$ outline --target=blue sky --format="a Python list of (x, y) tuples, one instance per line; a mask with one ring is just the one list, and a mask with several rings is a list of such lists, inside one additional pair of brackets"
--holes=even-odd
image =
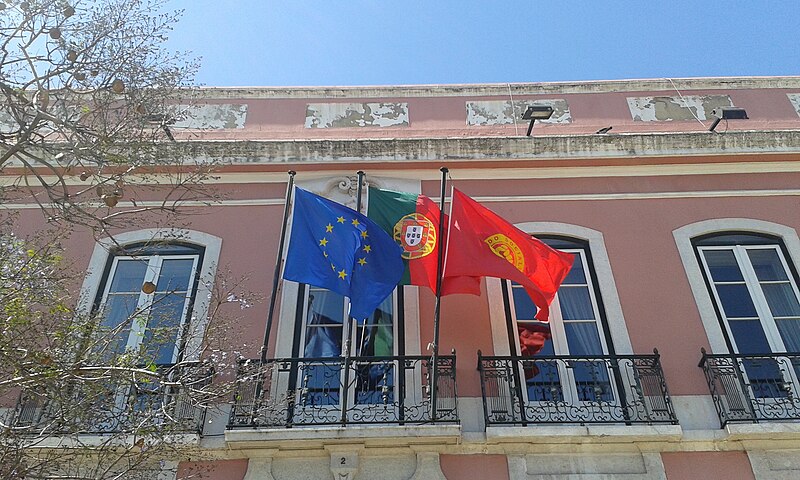
[(487, 83), (670, 77), (800, 75), (800, 2), (743, 0), (598, 1), (384, 0), (172, 0), (170, 7), (185, 9), (184, 17), (175, 29), (168, 46), (175, 50), (189, 50), (203, 59), (197, 82), (211, 86), (286, 86)]

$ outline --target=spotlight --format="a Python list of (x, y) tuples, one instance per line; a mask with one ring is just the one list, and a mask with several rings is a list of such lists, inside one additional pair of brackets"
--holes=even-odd
[(548, 119), (552, 116), (553, 112), (553, 107), (549, 106), (536, 105), (532, 105), (527, 107), (526, 111), (522, 114), (522, 119), (527, 120), (531, 120), (527, 131), (526, 136), (530, 136), (536, 119), (543, 120)]
[(714, 131), (717, 126), (722, 119), (728, 120), (733, 119), (749, 119), (744, 108), (734, 107), (722, 107), (712, 110), (712, 115), (716, 117), (713, 122), (708, 131)]

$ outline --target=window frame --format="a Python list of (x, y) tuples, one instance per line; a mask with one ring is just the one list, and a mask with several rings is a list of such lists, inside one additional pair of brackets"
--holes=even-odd
[[(699, 236), (692, 239), (692, 243), (698, 263), (701, 267), (706, 287), (713, 304), (729, 353), (740, 353), (732, 332), (729, 317), (722, 310), (722, 301), (711, 277), (708, 264), (703, 252), (716, 250), (729, 251), (733, 253), (754, 307), (757, 318), (761, 325), (770, 350), (762, 353), (787, 353), (786, 346), (759, 280), (752, 270), (752, 264), (746, 253), (751, 250), (775, 250), (795, 295), (800, 298), (798, 275), (787, 249), (781, 238), (773, 235), (743, 231), (723, 231)], [(742, 234), (753, 239), (733, 239), (725, 240), (725, 237), (730, 237)]]
[[(199, 269), (203, 264), (206, 249), (202, 246), (189, 244), (182, 242), (175, 242), (162, 245), (149, 245), (145, 243), (136, 243), (112, 249), (109, 254), (92, 309), (92, 315), (102, 312), (105, 307), (119, 262), (127, 260), (140, 260), (147, 259), (149, 273), (145, 274), (143, 281), (152, 281), (155, 274), (156, 283), (165, 259), (193, 259), (193, 264), (187, 288), (188, 288), (178, 325), (172, 355), (169, 363), (177, 363), (181, 359), (187, 337), (187, 328), (192, 315), (192, 306), (196, 300), (199, 283)], [(139, 322), (133, 322), (126, 343), (126, 349), (141, 348), (144, 343), (144, 336), (147, 328)], [(152, 307), (152, 294), (139, 293), (136, 310), (142, 310), (142, 315), (149, 315)], [(153, 267), (157, 268), (157, 273), (154, 273)]]
[[(591, 262), (592, 277), (598, 309), (604, 314), (606, 343), (608, 345), (608, 339), (613, 338), (612, 344), (616, 355), (626, 355), (633, 354), (632, 345), (623, 313), (610, 261), (602, 232), (578, 225), (555, 222), (523, 222), (515, 224), (516, 227), (538, 238), (564, 238), (574, 242), (584, 244), (587, 257)], [(507, 325), (502, 280), (494, 278), (486, 278), (486, 285), (494, 354), (500, 356), (512, 356), (510, 333)]]
[(797, 262), (800, 257), (800, 239), (794, 228), (768, 221), (748, 218), (719, 218), (691, 223), (673, 230), (673, 235), (701, 321), (707, 336), (710, 353), (726, 354), (732, 351), (723, 328), (722, 321), (715, 302), (711, 295), (704, 273), (693, 243), (695, 239), (703, 240), (723, 233), (728, 234), (743, 234), (770, 237), (781, 241), (783, 252), (790, 269), (797, 280)]
[[(203, 232), (184, 229), (140, 229), (101, 239), (95, 243), (82, 286), (77, 307), (78, 312), (85, 315), (91, 315), (98, 305), (98, 301), (102, 299), (115, 253), (145, 246), (172, 245), (184, 245), (203, 250), (201, 259), (194, 273), (194, 281), (196, 285), (184, 323), (180, 359), (184, 361), (198, 361), (203, 348), (203, 336), (209, 321), (208, 315), (211, 294), (220, 256), (222, 244), (222, 238)], [(148, 251), (144, 248), (142, 252)]]
[[(561, 251), (576, 255), (575, 262), (580, 261), (583, 270), (594, 319), (585, 321), (594, 323), (597, 331), (600, 352), (593, 355), (604, 356), (615, 356), (616, 354), (601, 296), (588, 242), (563, 235), (532, 235), (536, 238)], [(551, 340), (553, 349), (553, 355), (562, 357), (581, 356), (573, 352), (570, 352), (566, 326), (561, 309), (558, 293), (551, 304), (550, 317)], [(525, 323), (532, 321), (525, 319), (521, 320), (517, 317), (514, 296), (514, 287), (510, 281), (505, 280), (502, 291), (507, 314), (505, 321), (508, 329), (509, 349), (513, 355), (522, 358), (518, 330), (521, 321)], [(570, 405), (581, 405), (591, 403), (597, 400), (582, 400), (575, 369), (566, 367), (558, 361), (556, 366), (559, 380), (562, 401)], [(618, 403), (620, 398), (616, 379), (608, 378), (611, 403)], [(528, 388), (523, 388), (522, 393), (526, 403), (539, 403), (528, 397)], [(519, 379), (523, 385), (527, 383), (524, 379)], [(543, 400), (546, 404), (552, 400)]]

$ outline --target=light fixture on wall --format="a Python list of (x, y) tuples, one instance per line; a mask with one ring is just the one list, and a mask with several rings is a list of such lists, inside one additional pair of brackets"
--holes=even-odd
[(535, 122), (537, 120), (545, 120), (550, 118), (554, 111), (553, 106), (533, 105), (527, 107), (526, 111), (522, 114), (522, 119), (527, 120), (531, 120), (527, 131), (526, 136), (530, 136)]
[(708, 130), (713, 132), (722, 119), (728, 120), (733, 119), (749, 119), (744, 108), (734, 107), (721, 107), (716, 109), (712, 110), (712, 116), (716, 117)]

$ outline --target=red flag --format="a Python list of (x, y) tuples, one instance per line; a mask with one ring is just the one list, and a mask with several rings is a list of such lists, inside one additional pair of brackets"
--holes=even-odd
[(447, 255), (444, 274), (445, 280), (450, 277), (473, 276), (489, 276), (512, 280), (524, 286), (535, 305), (539, 308), (536, 318), (542, 321), (548, 321), (549, 307), (560, 285), (570, 270), (574, 256), (554, 249), (529, 235), (461, 192), (454, 189), (452, 203)]
[[(520, 352), (522, 357), (533, 357), (541, 351), (547, 341), (552, 337), (549, 325), (545, 324), (531, 324), (527, 325), (518, 325), (518, 334), (520, 342)], [(535, 362), (523, 362), (525, 378), (530, 380), (539, 374), (540, 370)]]

